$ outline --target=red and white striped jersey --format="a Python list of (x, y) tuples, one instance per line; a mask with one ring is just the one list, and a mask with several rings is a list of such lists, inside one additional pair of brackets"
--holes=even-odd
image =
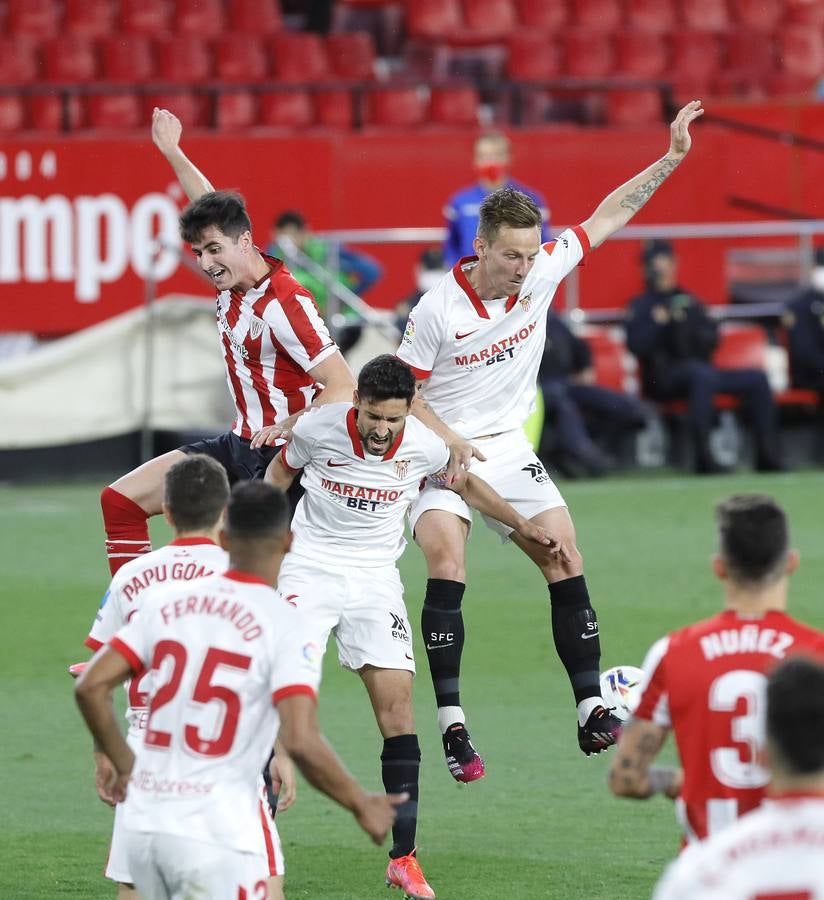
[(216, 314), (229, 388), (237, 408), (233, 432), (246, 440), (263, 427), (274, 424), (309, 406), (321, 387), (307, 372), (336, 352), (337, 346), (332, 339), (310, 293), (296, 281), (281, 260), (262, 255), (271, 268), (267, 275), (244, 294), (231, 290), (218, 293)]
[(791, 618), (783, 611), (770, 611), (761, 616), (745, 616), (730, 609), (715, 616), (677, 631), (653, 644), (644, 662), (644, 689), (634, 716), (673, 730), (684, 773), (684, 784), (676, 805), (686, 841), (701, 840), (725, 827), (762, 803), (770, 775), (760, 762), (765, 736), (766, 675), (773, 666), (788, 656), (800, 653), (824, 655), (824, 634)]
[(422, 384), (421, 394), (439, 418), (465, 439), (520, 429), (534, 407), (539, 366), (545, 345), (547, 312), (560, 282), (589, 252), (589, 240), (582, 226), (562, 231), (556, 240), (544, 244), (517, 295), (482, 301), (466, 275), (478, 261), (475, 257), (461, 259), (432, 290), (426, 292), (411, 313), (397, 355), (410, 366)]

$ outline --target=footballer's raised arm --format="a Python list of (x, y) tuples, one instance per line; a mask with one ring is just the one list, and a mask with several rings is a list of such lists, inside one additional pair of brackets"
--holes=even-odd
[(606, 197), (587, 220), (581, 223), (593, 248), (599, 245), (611, 235), (629, 222), (684, 159), (691, 147), (690, 124), (704, 113), (700, 100), (693, 100), (686, 104), (677, 114), (670, 127), (670, 146), (666, 155), (620, 186)]
[(194, 201), (205, 194), (216, 190), (203, 173), (190, 161), (182, 151), (179, 144), (182, 131), (182, 125), (179, 119), (168, 110), (155, 107), (152, 116), (152, 140), (171, 166), (180, 184), (190, 201)]

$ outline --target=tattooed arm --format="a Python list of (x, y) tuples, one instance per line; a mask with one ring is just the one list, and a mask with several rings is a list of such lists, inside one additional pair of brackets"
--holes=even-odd
[(691, 148), (690, 123), (704, 113), (700, 101), (692, 101), (681, 109), (672, 123), (670, 147), (666, 155), (609, 194), (599, 205), (590, 218), (582, 223), (592, 247), (596, 247), (628, 222), (644, 205), (681, 162)]
[(634, 719), (624, 727), (610, 769), (608, 779), (610, 789), (614, 795), (645, 799), (658, 792), (674, 799), (680, 791), (683, 779), (683, 772), (680, 768), (652, 766), (652, 762), (662, 746), (667, 734), (667, 729), (645, 719)]

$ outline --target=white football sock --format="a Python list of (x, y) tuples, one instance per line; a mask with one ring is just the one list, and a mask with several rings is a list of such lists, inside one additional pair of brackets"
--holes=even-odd
[(607, 706), (601, 697), (589, 697), (577, 704), (577, 708), (579, 725), (583, 726), (586, 722), (593, 710), (599, 706)]
[(465, 716), (461, 706), (445, 706), (438, 708), (438, 725), (443, 735), (449, 727), (449, 726), (458, 722), (465, 724)]

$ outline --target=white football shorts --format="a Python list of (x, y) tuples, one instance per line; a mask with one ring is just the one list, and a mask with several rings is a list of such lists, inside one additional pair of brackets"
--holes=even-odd
[(268, 865), (264, 854), (242, 852), (218, 845), (167, 834), (127, 831), (129, 869), (133, 876), (133, 882), (142, 897), (158, 900), (189, 900), (196, 897), (200, 900), (224, 900), (231, 898), (245, 897), (249, 900), (265, 900), (268, 896)]
[[(473, 460), (469, 471), (490, 485), (522, 515), (529, 520), (548, 509), (567, 506), (564, 499), (521, 430), (517, 430), (470, 442), (486, 456), (486, 461)], [(410, 509), (410, 525), (413, 535), (418, 518), (428, 510), (442, 510), (453, 513), (471, 524), (473, 512), (462, 497), (453, 491), (428, 483)], [(503, 542), (509, 541), (511, 528), (492, 518), (483, 515), (484, 523), (500, 535)]]
[(278, 578), (278, 590), (291, 602), (304, 612), (306, 620), (315, 630), (315, 639), (324, 651), (331, 631), (335, 634), (340, 664), (356, 672), (365, 665), (415, 672), (412, 633), (403, 597), (403, 586), (395, 564), (359, 569), (354, 559), (352, 566), (340, 566), (318, 562), (289, 552), (284, 559)]

